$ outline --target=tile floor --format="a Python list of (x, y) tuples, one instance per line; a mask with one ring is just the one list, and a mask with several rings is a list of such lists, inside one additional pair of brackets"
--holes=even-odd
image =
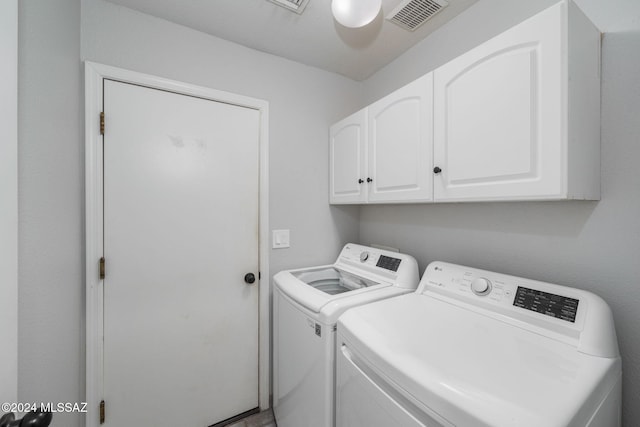
[(255, 414), (250, 416), (243, 419), (227, 425), (224, 427), (277, 427), (273, 414), (271, 409)]

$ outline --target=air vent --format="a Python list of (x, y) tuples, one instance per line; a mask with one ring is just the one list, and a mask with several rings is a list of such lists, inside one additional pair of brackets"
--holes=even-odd
[(403, 0), (386, 18), (386, 19), (409, 31), (414, 31), (429, 19), (439, 12), (449, 4), (444, 0)]
[(268, 0), (271, 2), (278, 5), (283, 7), (291, 11), (301, 14), (304, 10), (309, 0)]

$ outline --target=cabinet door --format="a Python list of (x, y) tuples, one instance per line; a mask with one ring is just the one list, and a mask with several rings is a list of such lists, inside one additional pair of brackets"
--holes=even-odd
[(362, 203), (366, 201), (366, 152), (367, 130), (367, 112), (365, 108), (330, 127), (330, 203), (335, 204)]
[(559, 4), (548, 9), (437, 69), (434, 78), (434, 165), (442, 170), (434, 176), (434, 195), (436, 200), (491, 200), (550, 199), (563, 197), (566, 186), (566, 87), (563, 81), (566, 68), (561, 58), (564, 42), (562, 31), (566, 9), (564, 4)]
[(369, 135), (368, 152), (369, 178), (373, 180), (369, 184), (369, 195), (368, 199), (370, 203), (398, 202), (423, 202), (432, 200), (432, 160), (433, 74), (429, 73), (415, 81), (369, 106)]

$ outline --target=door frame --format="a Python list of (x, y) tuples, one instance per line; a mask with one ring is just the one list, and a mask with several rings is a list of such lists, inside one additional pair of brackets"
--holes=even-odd
[(0, 1), (0, 56), (4, 61), (0, 68), (0, 152), (0, 225), (0, 295), (0, 334), (3, 338), (3, 345), (0, 349), (0, 402), (17, 402), (18, 392), (18, 47), (18, 0)]
[(261, 410), (269, 408), (270, 368), (269, 320), (270, 316), (269, 289), (268, 186), (268, 115), (269, 105), (267, 101), (114, 67), (85, 60), (85, 173), (86, 291), (86, 400), (88, 407), (86, 427), (98, 427), (99, 404), (102, 398), (103, 386), (103, 281), (99, 277), (99, 260), (103, 255), (103, 165), (102, 136), (100, 132), (100, 114), (103, 110), (103, 79), (109, 79), (235, 105), (254, 109), (260, 111), (259, 160), (259, 269), (262, 279), (258, 279), (259, 293), (259, 308), (258, 343), (259, 352), (258, 373), (258, 390), (259, 406)]

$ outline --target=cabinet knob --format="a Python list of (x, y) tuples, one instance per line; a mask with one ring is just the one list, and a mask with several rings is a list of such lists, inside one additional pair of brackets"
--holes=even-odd
[(358, 179), (358, 183), (361, 184), (365, 181), (362, 179)]
[(436, 166), (433, 170), (434, 174), (438, 174), (442, 172), (442, 169), (440, 167)]
[(367, 179), (368, 184), (369, 183), (373, 182), (373, 179), (369, 177)]

